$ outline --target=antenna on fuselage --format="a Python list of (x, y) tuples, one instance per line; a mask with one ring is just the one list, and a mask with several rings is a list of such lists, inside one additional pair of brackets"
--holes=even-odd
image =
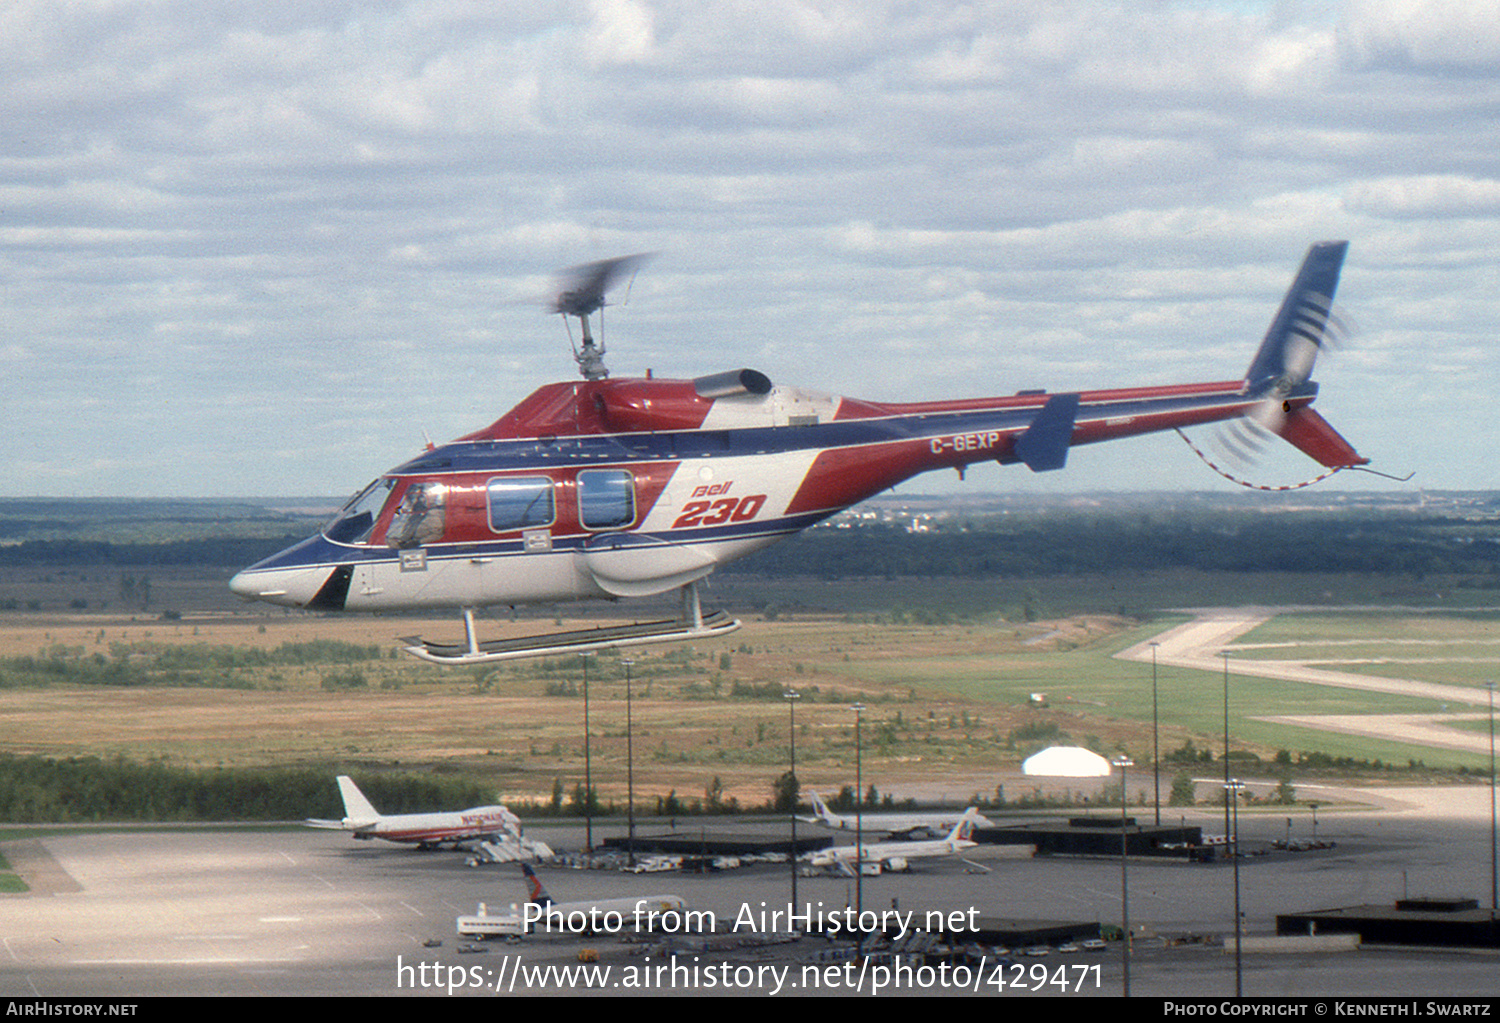
[[(628, 273), (632, 279), (639, 266), (651, 257), (650, 253), (640, 253), (577, 266), (560, 272), (560, 289), (552, 304), (553, 311), (566, 317), (571, 316), (578, 318), (581, 330), (581, 343), (574, 348), (574, 357), (585, 380), (598, 380), (608, 378), (608, 370), (604, 364), (605, 346), (602, 337), (602, 308), (606, 305), (605, 294), (618, 279)], [(601, 312), (601, 337), (596, 341), (590, 330), (589, 317), (596, 312)]]

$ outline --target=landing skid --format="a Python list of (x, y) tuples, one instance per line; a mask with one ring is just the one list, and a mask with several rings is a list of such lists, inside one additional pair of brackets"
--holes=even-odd
[(464, 608), (466, 638), (462, 644), (448, 644), (412, 637), (403, 639), (405, 652), (431, 663), (450, 666), (479, 664), (524, 658), (595, 651), (612, 647), (633, 646), (699, 639), (725, 635), (740, 628), (741, 623), (723, 611), (702, 614), (695, 583), (684, 589), (684, 613), (682, 618), (544, 634), (481, 642), (477, 638), (472, 608)]

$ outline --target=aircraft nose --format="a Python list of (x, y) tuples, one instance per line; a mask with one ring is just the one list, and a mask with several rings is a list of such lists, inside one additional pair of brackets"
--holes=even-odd
[(242, 599), (247, 601), (259, 599), (259, 587), (249, 578), (247, 573), (242, 571), (233, 576), (229, 582), (230, 590)]
[[(309, 606), (316, 602), (332, 577), (341, 577), (341, 570), (321, 568), (293, 568), (266, 570), (247, 569), (230, 578), (229, 587), (235, 594), (248, 601), (261, 601), (282, 606), (297, 607)], [(336, 602), (331, 596), (324, 599), (325, 609), (342, 609), (343, 593), (339, 592)]]
[(263, 600), (272, 603), (290, 603), (285, 572), (273, 572), (245, 570), (232, 577), (229, 583), (229, 589), (242, 599), (249, 601)]

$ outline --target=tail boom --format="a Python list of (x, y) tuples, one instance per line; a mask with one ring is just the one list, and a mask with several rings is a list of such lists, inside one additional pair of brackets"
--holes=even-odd
[(1003, 464), (1024, 463), (1035, 472), (1063, 469), (1070, 447), (1246, 417), (1254, 419), (1326, 467), (1353, 467), (1369, 463), (1310, 406), (1318, 387), (1309, 379), (1317, 354), (1343, 330), (1332, 308), (1348, 242), (1315, 243), (1309, 250), (1242, 380), (1062, 393), (1024, 391), (1012, 397), (898, 404), (843, 400), (837, 418), (843, 425), (861, 422), (884, 434), (857, 444), (829, 446), (819, 453), (789, 511), (810, 512), (847, 505), (923, 472), (993, 460)]

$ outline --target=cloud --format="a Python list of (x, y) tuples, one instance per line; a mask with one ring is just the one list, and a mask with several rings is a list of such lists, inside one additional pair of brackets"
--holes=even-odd
[[(608, 326), (615, 372), (689, 376), (751, 362), (780, 382), (892, 401), (1024, 388), (1162, 382), (1239, 373), (1307, 244), (1322, 237), (1354, 240), (1342, 293), (1367, 325), (1374, 358), (1331, 364), (1321, 405), (1352, 439), (1398, 451), (1446, 434), (1453, 407), (1400, 380), (1445, 345), (1477, 380), (1500, 376), (1498, 357), (1476, 343), (1500, 314), (1487, 280), (1500, 250), (1491, 27), (1454, 4), (1307, 5), (813, 0), (549, 0), (509, 6), (447, 0), (79, 3), (15, 0), (0, 10), (0, 360), (12, 374), (11, 416), (27, 450), (0, 465), (20, 493), (37, 489), (17, 460), (63, 465), (93, 438), (108, 438), (109, 458), (65, 477), (78, 493), (343, 492), (407, 456), (426, 429), (436, 440), (473, 431), (546, 381), (572, 374), (565, 332), (536, 305), (555, 268), (626, 252), (659, 251)], [(1024, 486), (1131, 486), (1127, 444), (1117, 460)], [(1401, 424), (1360, 397), (1403, 386), (1414, 391)], [(1443, 485), (1493, 485), (1467, 472)], [(1181, 484), (1214, 486), (1184, 466)], [(1471, 443), (1495, 446), (1482, 424)]]
[(1426, 175), (1414, 177), (1384, 178), (1361, 181), (1351, 185), (1345, 196), (1345, 204), (1351, 211), (1378, 217), (1403, 219), (1461, 217), (1492, 217), (1500, 213), (1500, 180), (1470, 178), (1457, 175)]
[(1348, 0), (1341, 30), (1341, 44), (1346, 61), (1359, 70), (1380, 70), (1437, 76), (1456, 75), (1494, 79), (1500, 75), (1500, 19), (1492, 6), (1470, 0)]
[(649, 61), (656, 47), (653, 13), (646, 5), (635, 0), (590, 0), (591, 22), (585, 34), (584, 53), (596, 64), (628, 64)]

